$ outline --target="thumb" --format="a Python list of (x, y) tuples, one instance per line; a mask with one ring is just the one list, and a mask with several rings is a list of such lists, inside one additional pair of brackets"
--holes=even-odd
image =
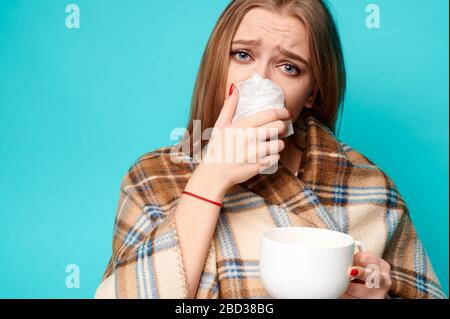
[(223, 126), (227, 124), (231, 124), (232, 119), (234, 115), (238, 103), (239, 97), (239, 93), (237, 88), (233, 83), (230, 87), (230, 91), (231, 93), (226, 99), (216, 122), (216, 126), (222, 127)]

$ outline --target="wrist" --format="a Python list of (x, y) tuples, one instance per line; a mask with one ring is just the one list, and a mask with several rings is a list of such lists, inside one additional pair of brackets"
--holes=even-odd
[(221, 176), (217, 176), (217, 175), (211, 168), (200, 163), (194, 171), (185, 188), (186, 191), (191, 192), (195, 194), (209, 199), (218, 202), (222, 202), (229, 187), (225, 180)]

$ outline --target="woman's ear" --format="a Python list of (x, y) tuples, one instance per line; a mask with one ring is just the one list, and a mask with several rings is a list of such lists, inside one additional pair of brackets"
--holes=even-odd
[(306, 101), (304, 106), (307, 108), (311, 108), (312, 107), (315, 100), (318, 92), (318, 88), (315, 84), (309, 95)]

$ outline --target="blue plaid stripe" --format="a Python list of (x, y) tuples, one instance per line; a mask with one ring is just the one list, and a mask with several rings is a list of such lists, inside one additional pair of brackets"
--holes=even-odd
[(335, 186), (332, 191), (333, 197), (332, 195), (334, 205), (333, 210), (333, 217), (336, 222), (339, 226), (342, 232), (348, 233), (348, 214), (346, 209), (344, 206), (347, 202), (347, 189), (343, 187), (339, 186)]
[[(340, 185), (336, 185), (330, 190), (317, 187), (317, 193), (322, 194), (325, 198), (325, 194), (330, 194), (334, 205), (343, 206), (350, 204), (376, 204), (385, 205), (389, 207), (394, 207), (398, 204), (403, 203), (399, 194), (395, 190), (391, 189), (385, 190), (385, 192), (378, 192), (376, 188), (347, 187)], [(358, 192), (361, 190), (366, 190), (366, 192)]]
[(385, 205), (386, 203), (386, 198), (384, 197), (380, 198), (376, 198), (358, 199), (348, 199), (347, 202), (349, 204), (374, 204)]
[(341, 232), (348, 233), (348, 214), (345, 208), (345, 207), (338, 206), (334, 206), (333, 209), (333, 217), (337, 224), (339, 225)]
[(237, 246), (233, 237), (233, 234), (230, 227), (225, 214), (220, 214), (217, 226), (217, 234), (219, 245), (223, 254), (224, 258), (234, 258), (239, 255), (238, 251)]
[(268, 208), (272, 218), (274, 221), (277, 227), (285, 227), (292, 226), (292, 222), (289, 217), (288, 214), (287, 210), (280, 207), (276, 205), (270, 205)]
[(214, 294), (218, 292), (219, 288), (218, 283), (216, 280), (216, 278), (215, 274), (208, 272), (203, 271), (199, 284), (199, 288), (203, 289), (208, 291), (209, 290)]
[(415, 242), (415, 246), (414, 265), (414, 270), (419, 274), (426, 274), (426, 262), (424, 249), (422, 243), (418, 240), (416, 238)]
[[(136, 280), (139, 296), (143, 290), (144, 295), (139, 298), (158, 298), (157, 284), (154, 271), (153, 259), (152, 257), (154, 253), (174, 247), (177, 244), (174, 238), (175, 234), (175, 230), (171, 230), (157, 237), (153, 240), (148, 240), (142, 243), (137, 250), (136, 259)], [(150, 282), (150, 287), (146, 286), (147, 277)], [(139, 278), (142, 278), (143, 287), (141, 288)], [(150, 290), (151, 296), (146, 295)], [(147, 256), (147, 265), (145, 262)]]
[(335, 221), (331, 218), (329, 214), (323, 206), (321, 205), (319, 200), (313, 191), (305, 187), (304, 191), (303, 192), (308, 200), (309, 203), (314, 206), (314, 210), (329, 229), (337, 231), (341, 231), (340, 230), (338, 226)]
[[(146, 292), (145, 294), (146, 288), (146, 284), (145, 277), (146, 279), (145, 272), (140, 272), (140, 267), (142, 267), (142, 261), (141, 263), (143, 253), (142, 252), (143, 248), (142, 244), (138, 249), (136, 256), (135, 271), (135, 277), (137, 289), (137, 293), (139, 298), (145, 298), (146, 296)], [(143, 297), (141, 293), (142, 289), (144, 291), (144, 295)], [(143, 285), (141, 285), (141, 278), (143, 278)]]
[(219, 277), (220, 279), (231, 278), (235, 278), (239, 279), (253, 277), (260, 277), (259, 266), (259, 261), (244, 261), (233, 259), (228, 259), (224, 261), (224, 265), (218, 269)]
[(346, 203), (348, 194), (348, 188), (337, 185), (339, 186), (334, 186), (332, 190), (332, 195), (333, 201), (335, 204), (339, 204), (342, 205)]
[(244, 210), (251, 209), (255, 209), (261, 207), (265, 205), (265, 200), (261, 197), (256, 195), (255, 193), (249, 192), (246, 190), (241, 190), (234, 193), (226, 193), (223, 203), (224, 203), (224, 211), (232, 213), (236, 212), (240, 212)]
[(376, 170), (379, 170), (379, 168), (374, 165), (370, 164), (352, 164), (353, 167), (360, 168)]
[[(137, 291), (139, 298), (157, 298), (157, 294), (156, 283), (152, 258), (151, 246), (146, 248), (146, 244), (140, 246), (137, 252), (136, 259), (136, 275)], [(145, 258), (146, 254), (148, 257), (148, 265), (145, 264)], [(150, 283), (150, 287), (147, 287), (147, 277)], [(142, 278), (143, 287), (141, 287), (140, 278)], [(151, 296), (148, 296), (147, 292), (148, 292), (150, 288)], [(143, 295), (140, 293), (143, 292)]]
[(340, 144), (342, 150), (345, 152), (351, 151), (353, 148), (349, 145), (341, 141), (339, 144)]
[[(351, 190), (362, 190), (371, 191), (378, 190), (383, 191), (379, 194), (384, 194), (389, 191), (384, 187), (360, 186), (355, 186), (337, 185), (333, 186), (335, 187), (339, 187), (347, 190), (347, 191), (349, 194)], [(321, 191), (325, 192), (328, 190), (322, 189), (321, 190), (321, 185), (315, 185), (316, 189), (318, 189)]]
[(388, 203), (392, 203), (392, 205), (402, 200), (398, 192), (391, 188), (387, 189), (383, 187), (354, 187), (342, 185), (335, 185), (331, 190), (324, 188), (319, 187), (321, 186), (315, 186), (315, 190), (323, 194), (331, 193), (335, 199), (335, 202), (345, 204), (347, 199), (348, 201), (350, 197), (358, 197), (379, 196), (380, 199), (384, 199)]
[(176, 245), (176, 239), (175, 241), (176, 232), (173, 228), (163, 234), (159, 235), (152, 241), (154, 246), (154, 250), (157, 251), (164, 250), (172, 247)]
[(224, 203), (229, 204), (235, 203), (238, 202), (245, 202), (249, 200), (253, 200), (255, 198), (261, 198), (254, 194), (244, 190), (236, 194), (226, 194), (224, 199)]
[(397, 200), (399, 195), (395, 190), (390, 187), (388, 189), (387, 187), (386, 198), (386, 215), (385, 219), (387, 226), (388, 239), (392, 239), (393, 233), (397, 227), (398, 223), (398, 218), (397, 214), (394, 210), (397, 205)]
[(140, 216), (138, 220), (128, 232), (124, 237), (123, 242), (124, 246), (129, 246), (127, 247), (133, 246), (137, 244), (141, 241), (142, 237), (141, 233), (139, 230), (143, 225), (145, 228), (145, 224), (148, 223), (148, 219), (146, 216), (142, 215), (143, 216)]
[(387, 237), (389, 241), (391, 240), (395, 230), (396, 230), (399, 222), (399, 218), (398, 213), (396, 210), (390, 209), (388, 208), (386, 211), (386, 219), (387, 233)]
[(166, 216), (161, 210), (160, 207), (153, 205), (146, 205), (143, 209), (143, 214), (128, 232), (124, 238), (123, 243), (126, 246), (133, 246), (137, 244), (142, 240), (142, 236), (147, 234), (157, 227), (163, 221)]
[(166, 215), (161, 211), (161, 207), (154, 205), (145, 205), (143, 208), (143, 212), (146, 216), (152, 220), (154, 220), (165, 217)]
[(229, 206), (229, 202), (224, 203), (224, 209), (226, 212), (237, 213), (244, 211), (242, 210), (250, 209), (254, 209), (259, 208), (265, 205), (266, 201), (262, 198), (257, 196), (253, 196), (254, 198), (249, 199), (248, 202), (247, 202), (243, 200), (241, 201), (245, 204), (239, 205), (237, 205)]
[(173, 230), (167, 231), (167, 232), (156, 237), (152, 240), (147, 240), (142, 243), (139, 249), (143, 255), (141, 256), (147, 255), (151, 255), (152, 253), (156, 253), (163, 250), (166, 250), (175, 246), (177, 243), (175, 239), (175, 230), (171, 229)]

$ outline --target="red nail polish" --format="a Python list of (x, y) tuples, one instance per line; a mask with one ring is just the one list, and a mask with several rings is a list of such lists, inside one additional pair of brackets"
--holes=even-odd
[(234, 84), (232, 83), (229, 90), (229, 97), (233, 92), (234, 88)]
[(351, 276), (357, 276), (359, 272), (358, 271), (357, 269), (353, 268), (350, 273)]
[(293, 115), (291, 111), (289, 110), (288, 109), (289, 116), (292, 120), (293, 119)]

